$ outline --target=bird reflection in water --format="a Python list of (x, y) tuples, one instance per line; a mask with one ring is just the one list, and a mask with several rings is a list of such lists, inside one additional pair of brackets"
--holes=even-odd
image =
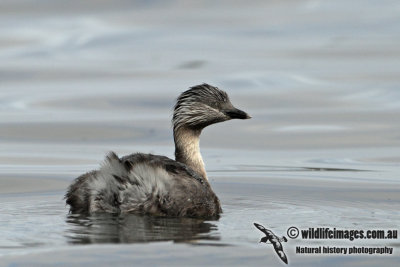
[(174, 218), (147, 216), (131, 214), (118, 215), (114, 214), (99, 214), (87, 216), (83, 215), (69, 214), (66, 220), (68, 224), (69, 228), (66, 233), (66, 237), (69, 243), (76, 244), (113, 243), (135, 243), (163, 241), (185, 242), (195, 244), (200, 240), (213, 241), (218, 241), (217, 226), (204, 220), (189, 218)]

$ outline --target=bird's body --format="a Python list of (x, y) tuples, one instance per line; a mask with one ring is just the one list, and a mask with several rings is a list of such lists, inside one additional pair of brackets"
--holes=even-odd
[(70, 189), (67, 202), (71, 205), (71, 211), (75, 213), (93, 213), (97, 212), (120, 213), (142, 213), (163, 216), (213, 217), (217, 217), (221, 210), (219, 200), (210, 187), (209, 183), (201, 176), (186, 165), (163, 156), (139, 153), (126, 156), (120, 159), (117, 155), (111, 152), (107, 157), (100, 170), (87, 173), (77, 179)]
[(245, 113), (233, 107), (226, 93), (213, 86), (203, 84), (191, 88), (180, 95), (175, 106), (173, 120), (176, 160), (157, 155), (137, 153), (120, 158), (114, 153), (110, 152), (99, 170), (89, 172), (77, 178), (66, 193), (66, 201), (70, 206), (70, 211), (74, 213), (95, 213), (99, 212), (118, 213), (134, 213), (168, 216), (208, 218), (218, 217), (222, 211), (219, 200), (213, 191), (208, 181), (199, 147), (199, 139), (202, 129), (211, 124), (235, 118), (245, 119), (250, 117)]

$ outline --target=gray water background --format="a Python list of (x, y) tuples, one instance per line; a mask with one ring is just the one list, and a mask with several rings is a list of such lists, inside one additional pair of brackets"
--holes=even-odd
[[(114, 266), (141, 265), (282, 265), (271, 246), (257, 243), (263, 234), (253, 227), (253, 222), (261, 223), (278, 235), (286, 235), (287, 228), (331, 227), (351, 229), (398, 229), (400, 224), (400, 87), (400, 3), (396, 1), (216, 1), (2, 1), (0, 7), (0, 266), (77, 266), (81, 265)], [(138, 151), (174, 156), (170, 119), (175, 98), (188, 87), (204, 82), (213, 84), (227, 91), (235, 105), (251, 114), (253, 119), (245, 121), (232, 121), (209, 127), (202, 134), (201, 147), (211, 184), (221, 200), (224, 212), (218, 221), (158, 218), (132, 215), (79, 217), (69, 215), (63, 199), (66, 188), (77, 175), (96, 168), (110, 149), (121, 156)], [(400, 263), (400, 246), (398, 240), (312, 241), (293, 239), (283, 245), (292, 266), (394, 266)], [(301, 255), (294, 253), (298, 246), (394, 246), (395, 256), (358, 255)]]

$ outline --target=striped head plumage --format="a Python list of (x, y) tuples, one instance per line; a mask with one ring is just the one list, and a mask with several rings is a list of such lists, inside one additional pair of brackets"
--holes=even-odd
[(187, 128), (196, 130), (200, 130), (209, 125), (220, 122), (232, 119), (247, 119), (251, 118), (248, 114), (236, 108), (232, 105), (226, 92), (208, 84), (205, 83), (200, 85), (194, 86), (184, 92), (178, 97), (174, 110), (172, 122), (175, 130), (182, 128)]

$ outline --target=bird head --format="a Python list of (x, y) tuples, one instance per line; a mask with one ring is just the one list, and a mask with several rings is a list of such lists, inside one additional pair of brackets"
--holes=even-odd
[(220, 122), (226, 121), (232, 119), (250, 119), (251, 117), (245, 112), (234, 107), (230, 101), (227, 93), (213, 86), (204, 83), (200, 85), (194, 86), (184, 92), (178, 97), (174, 110), (172, 122), (175, 130), (182, 127), (196, 130), (200, 130), (209, 125)]

